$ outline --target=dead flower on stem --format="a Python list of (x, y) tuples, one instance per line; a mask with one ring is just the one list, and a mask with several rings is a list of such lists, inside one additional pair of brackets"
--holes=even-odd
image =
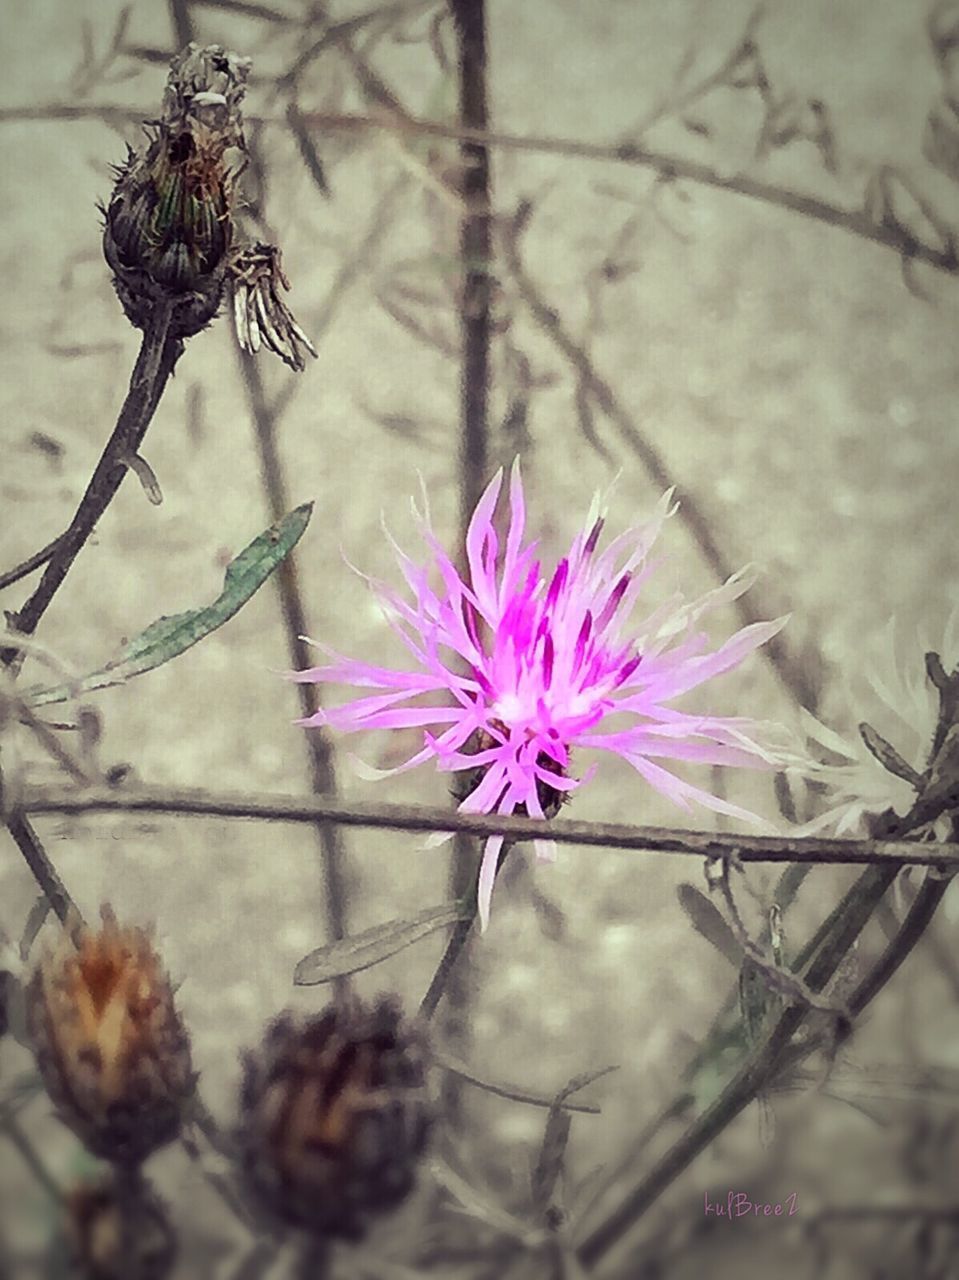
[(100, 931), (83, 930), (75, 947), (67, 930), (41, 960), (27, 991), (27, 1017), (40, 1072), (60, 1117), (94, 1154), (118, 1164), (135, 1165), (177, 1136), (194, 1084), (188, 1037), (174, 1004), (172, 989), (148, 934), (140, 928), (119, 926), (110, 908), (103, 907)]
[(404, 1021), (396, 1001), (385, 997), (369, 1008), (357, 1002), (329, 1007), (324, 1013), (303, 1021), (284, 1014), (269, 1027), (260, 1051), (246, 1056), (241, 1101), (240, 1147), (247, 1180), (264, 1207), (279, 1220), (322, 1237), (360, 1238), (369, 1219), (397, 1207), (411, 1191), (430, 1126), (431, 1108), (427, 1097), (425, 1045), (416, 1027)]
[(317, 354), (278, 293), (278, 286), (289, 289), (275, 246), (243, 243), (237, 224), (238, 182), (246, 163), (241, 107), (252, 61), (215, 45), (202, 48), (191, 44), (172, 61), (160, 119), (146, 123), (149, 144), (144, 152), (130, 148), (125, 162), (116, 168), (117, 184), (104, 212), (104, 250), (124, 312), (135, 327), (145, 329), (158, 301), (175, 302), (170, 334), (181, 339), (195, 334), (215, 317), (227, 292), (232, 292), (238, 340), (246, 351), (257, 352), (261, 339), (293, 369), (304, 368), (302, 349)]

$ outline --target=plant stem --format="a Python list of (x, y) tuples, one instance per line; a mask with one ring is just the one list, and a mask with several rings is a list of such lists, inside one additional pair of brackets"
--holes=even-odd
[(458, 920), (455, 924), (440, 962), (419, 1008), (419, 1015), (427, 1021), (431, 1018), (447, 986), (450, 975), (471, 933), (475, 919), (475, 911), (472, 916)]
[[(33, 593), (11, 620), (14, 629), (26, 635), (32, 635), (63, 581), (72, 564), (115, 495), (128, 469), (126, 459), (136, 454), (182, 348), (181, 340), (169, 336), (174, 301), (164, 300), (155, 307), (145, 330), (127, 394), (116, 425), (105, 447), (69, 527), (57, 541), (40, 581)], [(1, 651), (0, 662), (16, 671), (22, 660), (21, 652), (15, 645)]]
[[(304, 121), (312, 127), (325, 130), (386, 130), (403, 134), (468, 140), (495, 148), (554, 155), (567, 159), (580, 159), (642, 167), (656, 173), (662, 182), (685, 181), (791, 212), (896, 252), (904, 260), (921, 262), (949, 275), (959, 275), (959, 256), (952, 242), (927, 243), (893, 220), (881, 220), (862, 207), (842, 208), (814, 195), (773, 184), (740, 171), (730, 172), (728, 166), (713, 165), (674, 153), (654, 150), (633, 142), (594, 142), (565, 137), (515, 134), (466, 128), (459, 124), (385, 114), (370, 115), (324, 112), (305, 112)], [(45, 107), (9, 108), (0, 112), (0, 119), (43, 118), (71, 118), (104, 109), (78, 108), (63, 104), (51, 104)]]
[(894, 975), (911, 952), (929, 925), (950, 883), (950, 877), (929, 871), (897, 935), (890, 941), (882, 955), (865, 978), (856, 988), (849, 999), (848, 1006), (854, 1016), (862, 1012)]
[(327, 1241), (311, 1238), (302, 1247), (295, 1274), (296, 1280), (325, 1280), (331, 1274), (332, 1258), (331, 1246)]
[[(148, 786), (87, 788), (82, 792), (65, 788), (25, 786), (17, 804), (24, 814), (67, 814), (125, 812), (262, 820), (307, 824), (319, 821), (363, 828), (420, 832), (459, 831), (480, 837), (502, 834), (516, 841), (550, 839), (559, 844), (606, 848), (646, 854), (663, 853), (702, 859), (735, 856), (742, 864), (877, 865), (898, 870), (907, 865), (929, 866), (945, 872), (959, 868), (959, 843), (911, 842), (898, 837), (865, 839), (744, 835), (606, 822), (531, 819), (524, 816), (458, 812), (435, 806), (343, 801), (317, 796), (296, 797), (275, 793), (219, 793), (197, 788), (174, 789)], [(845, 907), (846, 898), (829, 916), (830, 926)], [(821, 928), (816, 934), (815, 949), (825, 931)]]
[(45, 546), (8, 571), (0, 574), (0, 590), (14, 584), (40, 567), (49, 560), (65, 536), (61, 534)]
[(45, 1190), (54, 1204), (60, 1206), (64, 1201), (64, 1192), (24, 1132), (15, 1116), (8, 1114), (2, 1119), (2, 1130), (33, 1173), (37, 1181)]
[[(459, 473), (461, 566), (465, 555), (466, 533), (489, 470), (488, 410), (491, 331), (491, 183), (488, 151), (484, 143), (461, 139), (459, 147), (461, 172), (460, 188), (463, 204), (459, 241), (462, 281), (459, 305), (461, 338)], [(459, 124), (465, 129), (485, 131), (489, 124), (487, 74), (486, 0), (449, 0), (457, 44)], [(459, 923), (454, 930), (444, 959), (424, 1002), (424, 1013), (429, 1017), (446, 986), (448, 992), (442, 1031), (447, 1046), (461, 1056), (467, 1056), (470, 1033), (467, 1011), (469, 993), (466, 957), (453, 973), (454, 963), (470, 936), (471, 924)], [(475, 841), (457, 831), (450, 869), (450, 891), (454, 897), (462, 897), (471, 891), (478, 863)], [(444, 1082), (444, 1111), (454, 1122), (460, 1108), (461, 1089), (459, 1080), (449, 1075)]]
[(26, 862), (37, 883), (62, 924), (66, 925), (69, 919), (79, 922), (80, 917), (75, 904), (27, 817), (22, 812), (12, 814), (7, 821), (8, 830), (23, 855)]
[[(762, 1045), (749, 1057), (713, 1104), (704, 1111), (640, 1182), (621, 1205), (582, 1242), (577, 1252), (583, 1267), (593, 1268), (618, 1242), (636, 1220), (740, 1112), (775, 1075), (783, 1057), (808, 1013), (806, 1007), (797, 1003), (785, 1009)], [(805, 981), (814, 992), (823, 990), (897, 874), (895, 867), (869, 867), (857, 881), (846, 912), (810, 966)]]
[[(263, 483), (272, 519), (281, 519), (289, 505), (288, 487), (276, 440), (276, 420), (267, 400), (261, 375), (253, 357), (241, 351), (240, 359), (254, 423)], [(343, 938), (348, 932), (345, 852), (336, 825), (317, 817), (316, 825), (321, 851), (330, 933), (334, 939)], [(293, 555), (285, 558), (276, 575), (290, 662), (295, 669), (307, 669), (313, 661), (304, 637), (310, 631)], [(309, 757), (312, 788), (315, 795), (333, 798), (336, 793), (336, 776), (333, 752), (326, 735), (320, 730), (311, 730), (304, 738)], [(307, 718), (319, 709), (316, 685), (297, 683), (302, 713)], [(337, 989), (343, 991), (343, 982), (338, 982)]]

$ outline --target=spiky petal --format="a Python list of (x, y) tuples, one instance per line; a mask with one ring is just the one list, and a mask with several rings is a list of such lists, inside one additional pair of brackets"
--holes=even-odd
[[(321, 711), (299, 723), (345, 731), (423, 728), (423, 747), (391, 773), (434, 760), (443, 771), (470, 771), (472, 786), (460, 806), (461, 811), (552, 817), (553, 801), (574, 791), (587, 778), (570, 776), (571, 750), (587, 747), (622, 757), (652, 786), (685, 810), (693, 803), (750, 821), (753, 815), (673, 775), (660, 760), (763, 767), (777, 765), (776, 751), (763, 744), (764, 728), (747, 719), (690, 714), (666, 704), (737, 665), (779, 631), (786, 619), (748, 625), (714, 650), (697, 624), (706, 612), (739, 596), (751, 583), (743, 572), (695, 603), (675, 599), (639, 621), (631, 620), (636, 601), (653, 568), (648, 555), (674, 505), (667, 492), (648, 521), (623, 533), (600, 551), (602, 522), (595, 508), (552, 573), (544, 573), (533, 543), (524, 542), (526, 510), (518, 463), (509, 480), (509, 523), (502, 547), (493, 520), (504, 481), (499, 471), (477, 503), (466, 537), (466, 572), (461, 576), (422, 516), (418, 521), (432, 561), (423, 567), (396, 549), (411, 599), (374, 583), (391, 623), (413, 658), (409, 670), (394, 670), (343, 657), (291, 676), (297, 681), (354, 685), (372, 691), (343, 705)], [(478, 881), (479, 914), (485, 929), (502, 838), (487, 840)], [(550, 844), (538, 841), (537, 854), (546, 861), (555, 855)]]

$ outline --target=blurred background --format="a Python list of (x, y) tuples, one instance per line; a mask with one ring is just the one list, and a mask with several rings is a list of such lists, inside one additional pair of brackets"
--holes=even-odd
[[(928, 263), (959, 234), (959, 163), (948, 147), (953, 67), (948, 8), (917, 0), (636, 3), (490, 0), (487, 8), (490, 129), (509, 138), (489, 151), (495, 244), (487, 471), (521, 454), (531, 513), (547, 559), (562, 555), (597, 490), (614, 480), (607, 527), (615, 532), (650, 512), (668, 482), (683, 495), (650, 596), (702, 594), (718, 581), (692, 529), (698, 517), (731, 568), (757, 564), (756, 616), (792, 613), (779, 669), (759, 655), (709, 690), (709, 709), (800, 725), (799, 701), (847, 738), (882, 709), (868, 676), (890, 618), (897, 619), (901, 662), (937, 645), (959, 588), (957, 273)], [(437, 534), (456, 545), (461, 485), (458, 141), (395, 125), (407, 117), (456, 126), (455, 34), (444, 4), (186, 3), (38, 0), (7, 8), (0, 127), (3, 292), (0, 394), (0, 569), (20, 561), (66, 527), (117, 415), (140, 341), (121, 314), (101, 252), (98, 211), (140, 120), (157, 115), (169, 58), (189, 37), (251, 55), (245, 214), (251, 233), (282, 246), (292, 308), (320, 354), (300, 375), (261, 352), (252, 381), (226, 317), (189, 343), (143, 447), (165, 499), (153, 508), (133, 478), (124, 484), (43, 622), (38, 637), (79, 671), (96, 669), (153, 620), (215, 599), (228, 561), (271, 521), (253, 409), (274, 433), (290, 505), (316, 500), (296, 561), (309, 634), (340, 651), (389, 664), (401, 657), (364, 582), (345, 564), (399, 582), (380, 517), (409, 552), (419, 552), (408, 501), (425, 485)], [(951, 889), (925, 939), (864, 1018), (832, 1074), (773, 1100), (775, 1130), (764, 1146), (752, 1106), (669, 1188), (595, 1274), (637, 1276), (959, 1277), (959, 1252), (959, 895)], [(696, 860), (563, 846), (557, 866), (535, 869), (525, 849), (499, 891), (489, 932), (474, 946), (456, 1048), (476, 1074), (551, 1097), (578, 1073), (617, 1066), (586, 1091), (602, 1113), (575, 1117), (556, 1197), (574, 1231), (589, 1232), (717, 1086), (684, 1073), (736, 981), (736, 971), (692, 925), (677, 890), (705, 884)], [(224, 1126), (233, 1122), (240, 1054), (280, 1009), (317, 1010), (325, 991), (291, 986), (295, 962), (329, 938), (316, 834), (306, 826), (97, 815), (37, 818), (37, 829), (81, 909), (92, 918), (107, 900), (123, 920), (152, 924), (178, 991), (207, 1105)], [(277, 585), (271, 582), (230, 624), (173, 664), (94, 698), (103, 723), (99, 760), (149, 784), (305, 795), (311, 777), (295, 688), (278, 678), (291, 662)], [(545, 1112), (464, 1086), (444, 1155), (476, 1193), (462, 1232), (497, 1237), (493, 1208), (525, 1222)], [(348, 926), (353, 932), (445, 900), (450, 853), (409, 834), (345, 832)], [(150, 1164), (181, 1236), (180, 1276), (236, 1275), (250, 1248), (196, 1163), (174, 1145)], [(59, 1209), (0, 1133), (0, 1251), (10, 1275), (50, 1275)], [(433, 1203), (427, 1186), (376, 1246), (392, 1266), (342, 1261), (343, 1274), (574, 1276), (533, 1248), (499, 1263), (417, 1258)], [(375, 785), (356, 776), (348, 751), (384, 768), (416, 747), (376, 736), (334, 743), (340, 797), (445, 804), (447, 779), (424, 770)], [(572, 817), (670, 825), (686, 822), (623, 764), (610, 763), (576, 798)], [(17, 1119), (61, 1189), (94, 1167), (39, 1094)], [(395, 990), (415, 1009), (440, 956), (437, 936), (358, 977), (361, 993)], [(811, 873), (785, 920), (788, 940), (804, 940), (852, 879), (851, 868)], [(0, 926), (17, 939), (37, 892), (12, 842), (2, 841)], [(703, 1209), (732, 1190), (772, 1203), (797, 1195), (792, 1217), (720, 1220)], [(768, 777), (696, 780), (775, 818), (778, 809)], [(27, 1052), (9, 1036), (0, 1041), (0, 1088), (31, 1068)], [(681, 1085), (695, 1100), (639, 1146)], [(884, 945), (880, 919), (849, 962), (853, 973)], [(760, 901), (776, 881), (771, 868), (747, 876)], [(52, 781), (54, 766), (37, 754), (28, 781)], [(2, 593), (8, 610), (27, 597), (23, 582)], [(731, 608), (716, 620), (717, 636), (740, 625)]]

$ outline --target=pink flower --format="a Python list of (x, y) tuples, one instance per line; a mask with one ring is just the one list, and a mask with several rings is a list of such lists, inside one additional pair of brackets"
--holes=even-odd
[[(376, 691), (299, 722), (346, 731), (424, 727), (423, 747), (391, 774), (434, 759), (443, 771), (468, 771), (469, 789), (460, 811), (553, 817), (562, 799), (588, 779), (570, 776), (572, 748), (591, 748), (621, 756), (651, 785), (687, 811), (692, 801), (716, 811), (756, 822), (754, 815), (674, 776), (658, 760), (692, 761), (710, 765), (775, 767), (781, 758), (761, 741), (764, 727), (748, 719), (689, 714), (665, 704), (736, 665), (779, 631), (786, 619), (748, 625), (714, 650), (697, 624), (702, 614), (741, 595), (751, 583), (744, 571), (693, 604), (676, 597), (640, 621), (629, 621), (638, 596), (653, 568), (647, 556), (671, 510), (671, 493), (664, 495), (650, 520), (598, 548), (604, 522), (595, 503), (580, 534), (550, 576), (544, 575), (534, 543), (524, 544), (525, 504), (518, 463), (509, 483), (510, 524), (502, 549), (492, 521), (504, 478), (499, 471), (479, 501), (467, 531), (467, 573), (463, 578), (436, 539), (426, 516), (418, 520), (433, 563), (422, 567), (395, 548), (411, 600), (378, 583), (373, 585), (392, 625), (412, 657), (411, 670), (394, 670), (331, 654), (332, 663), (292, 674), (296, 681), (348, 684)], [(479, 915), (485, 929), (503, 836), (486, 841), (478, 882)], [(551, 862), (556, 854), (551, 842), (537, 841), (538, 858)]]

